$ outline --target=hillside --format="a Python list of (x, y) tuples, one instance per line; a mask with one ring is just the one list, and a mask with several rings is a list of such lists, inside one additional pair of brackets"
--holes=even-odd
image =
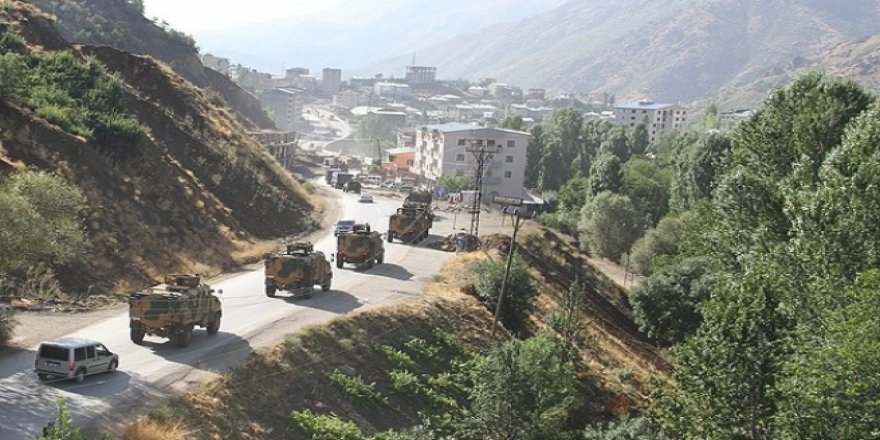
[[(539, 2), (523, 0), (496, 0), (476, 2), (464, 0), (389, 0), (365, 2), (349, 0), (324, 13), (300, 17), (282, 18), (268, 22), (195, 35), (198, 43), (205, 51), (231, 58), (233, 62), (240, 63), (268, 72), (278, 72), (281, 65), (309, 67), (319, 74), (322, 67), (341, 67), (345, 70), (396, 54), (406, 54), (400, 65), (394, 67), (402, 71), (404, 66), (412, 63), (412, 54), (420, 48), (443, 41), (453, 35), (479, 28), (487, 24), (514, 21), (562, 4), (562, 0), (550, 0)], [(421, 52), (415, 54), (417, 63), (423, 63)], [(371, 76), (377, 72), (365, 72)]]
[[(54, 172), (83, 192), (87, 202), (84, 223), (88, 237), (88, 252), (72, 264), (54, 268), (66, 293), (114, 293), (151, 283), (159, 274), (175, 271), (217, 272), (260, 254), (259, 241), (296, 233), (314, 227), (310, 216), (313, 206), (298, 184), (251, 137), (219, 98), (198, 88), (153, 59), (108, 47), (74, 46), (63, 40), (51, 18), (21, 2), (4, 1), (0, 10), (0, 29), (10, 42), (9, 35), (23, 36), (26, 45), (3, 56), (5, 64), (20, 60), (31, 64), (14, 79), (43, 82), (0, 94), (0, 160), (6, 172), (30, 168)], [(83, 119), (79, 101), (92, 108)], [(111, 93), (105, 100), (100, 93)]]
[(165, 30), (143, 16), (143, 11), (126, 0), (91, 0), (86, 2), (71, 0), (29, 0), (44, 11), (56, 16), (58, 29), (63, 37), (71, 43), (99, 46), (112, 46), (129, 53), (148, 55), (169, 65), (173, 70), (198, 87), (212, 90), (222, 96), (244, 125), (251, 128), (274, 128), (274, 124), (262, 110), (257, 99), (237, 86), (228, 77), (201, 65), (197, 48), (189, 37), (173, 29)]
[[(603, 91), (615, 94), (619, 100), (648, 97), (665, 101), (689, 101), (713, 96), (721, 88), (734, 89), (748, 84), (797, 59), (815, 57), (838, 45), (880, 33), (880, 4), (870, 0), (831, 2), (815, 0), (788, 0), (784, 2), (765, 0), (675, 0), (657, 3), (646, 0), (630, 0), (625, 2), (600, 2), (570, 1), (557, 8), (514, 23), (497, 25), (461, 35), (446, 42), (419, 50), (421, 63), (437, 66), (443, 77), (492, 77), (521, 86), (583, 92)], [(404, 53), (401, 58), (367, 66), (370, 71), (399, 65)]]
[[(490, 247), (504, 247), (509, 237), (492, 236), (484, 250), (458, 256), (449, 261), (420, 298), (405, 304), (351, 314), (291, 336), (268, 353), (255, 353), (244, 366), (200, 388), (168, 401), (150, 412), (150, 418), (172, 425), (179, 421), (199, 439), (310, 438), (295, 426), (290, 417), (292, 411), (310, 411), (351, 421), (367, 435), (391, 429), (398, 431), (413, 427), (444, 405), (443, 392), (455, 394), (456, 366), (465, 359), (490, 350), (492, 314), (469, 293), (476, 276), (471, 265), (485, 259), (501, 259), (505, 256)], [(568, 288), (570, 268), (575, 266), (579, 276), (588, 287), (576, 326), (584, 331), (572, 340), (577, 350), (575, 408), (569, 424), (575, 428), (636, 411), (646, 405), (645, 383), (668, 369), (657, 349), (645, 341), (632, 322), (622, 292), (586, 262), (586, 258), (568, 238), (537, 226), (524, 231), (521, 251), (532, 267), (533, 279), (541, 286), (536, 308), (527, 324), (530, 336), (550, 327), (551, 317), (562, 312), (561, 292)]]

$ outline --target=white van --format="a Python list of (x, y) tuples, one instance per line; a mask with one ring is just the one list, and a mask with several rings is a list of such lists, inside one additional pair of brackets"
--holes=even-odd
[(115, 372), (119, 362), (119, 356), (111, 352), (101, 342), (83, 338), (66, 337), (44, 342), (38, 347), (34, 365), (35, 371), (41, 380), (46, 380), (52, 377), (72, 379), (79, 383), (83, 381), (87, 375), (103, 372)]

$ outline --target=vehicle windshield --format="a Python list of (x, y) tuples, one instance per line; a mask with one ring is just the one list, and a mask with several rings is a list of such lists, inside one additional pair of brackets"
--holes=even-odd
[(336, 227), (338, 228), (347, 227), (351, 227), (355, 224), (355, 220), (341, 220), (337, 222)]

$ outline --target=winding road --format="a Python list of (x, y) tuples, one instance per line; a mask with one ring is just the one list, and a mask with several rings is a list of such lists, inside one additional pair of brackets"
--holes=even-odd
[[(92, 432), (118, 432), (120, 426), (134, 414), (144, 413), (162, 398), (201, 383), (244, 362), (252, 350), (269, 347), (304, 326), (322, 323), (349, 312), (386, 305), (416, 297), (450, 255), (424, 247), (386, 243), (385, 263), (366, 270), (356, 270), (350, 265), (335, 270), (331, 292), (321, 292), (318, 287), (309, 299), (290, 299), (282, 293), (275, 299), (265, 297), (262, 268), (235, 274), (211, 285), (216, 289), (222, 289), (223, 317), (219, 333), (209, 337), (203, 329), (197, 329), (188, 348), (176, 348), (167, 340), (148, 336), (142, 346), (129, 341), (128, 315), (124, 308), (100, 321), (80, 329), (69, 335), (99, 340), (120, 356), (119, 370), (115, 373), (91, 375), (81, 385), (71, 381), (41, 382), (32, 370), (36, 346), (0, 357), (0, 440), (35, 439), (44, 425), (54, 417), (57, 399), (64, 398), (68, 400), (76, 424)], [(375, 196), (376, 203), (359, 203), (356, 194), (337, 193), (344, 217), (368, 222), (381, 232), (387, 227), (389, 215), (399, 206), (400, 200)], [(329, 230), (316, 244), (316, 248), (328, 254), (335, 253), (335, 238)], [(76, 321), (76, 314), (68, 318)]]

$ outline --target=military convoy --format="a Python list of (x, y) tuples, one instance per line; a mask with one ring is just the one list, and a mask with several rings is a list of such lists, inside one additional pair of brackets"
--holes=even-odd
[(427, 238), (429, 231), (432, 226), (432, 216), (429, 210), (423, 207), (409, 207), (405, 206), (397, 209), (395, 214), (392, 214), (389, 220), (389, 228), (386, 235), (387, 240), (390, 244), (394, 239), (398, 239), (406, 243), (415, 243)]
[(315, 285), (320, 285), (323, 291), (330, 291), (333, 274), (330, 263), (323, 252), (315, 251), (312, 242), (295, 242), (287, 245), (285, 252), (281, 253), (272, 253), (264, 255), (265, 277), (265, 294), (269, 297), (275, 297), (278, 290), (290, 292), (295, 296), (311, 296)]
[(428, 234), (433, 222), (433, 214), (431, 210), (432, 196), (430, 192), (422, 190), (418, 190), (411, 193), (406, 197), (401, 208), (398, 208), (395, 213), (390, 216), (389, 221), (389, 227), (386, 236), (388, 242), (391, 243), (394, 239), (398, 239), (406, 243), (415, 243), (427, 238)]
[(384, 244), (380, 233), (375, 231), (371, 231), (369, 224), (356, 224), (351, 232), (342, 233), (337, 237), (336, 268), (342, 268), (344, 264), (349, 263), (357, 265), (366, 265), (371, 268), (374, 264), (382, 264), (384, 260)]
[(131, 340), (137, 344), (141, 344), (146, 334), (169, 338), (176, 346), (185, 347), (190, 344), (195, 326), (206, 328), (208, 334), (212, 335), (218, 332), (222, 315), (220, 299), (214, 295), (215, 291), (207, 285), (201, 283), (200, 275), (182, 274), (165, 275), (164, 284), (131, 294), (129, 298), (129, 304)]

